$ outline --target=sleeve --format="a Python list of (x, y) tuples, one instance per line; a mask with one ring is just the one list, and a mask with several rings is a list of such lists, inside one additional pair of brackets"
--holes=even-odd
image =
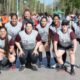
[(16, 42), (20, 42), (21, 40), (21, 38), (19, 34), (18, 34), (15, 39)]
[(77, 39), (76, 38), (76, 36), (74, 32), (72, 31), (70, 34), (70, 36), (71, 40)]
[(39, 33), (36, 38), (36, 41), (41, 41), (41, 37)]
[(49, 34), (53, 36), (55, 33), (56, 32), (53, 32), (49, 27)]
[(9, 42), (9, 47), (12, 46), (14, 46), (15, 42), (12, 38)]
[(53, 40), (54, 35), (53, 31), (49, 28), (49, 38)]
[(53, 41), (57, 41), (58, 43), (59, 39), (59, 35), (56, 33), (55, 32), (53, 39)]

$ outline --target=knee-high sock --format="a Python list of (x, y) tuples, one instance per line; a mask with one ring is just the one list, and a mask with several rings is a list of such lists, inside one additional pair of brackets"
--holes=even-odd
[(62, 56), (62, 57), (64, 64), (66, 62), (66, 58), (67, 56), (66, 51)]
[(50, 51), (47, 51), (46, 54), (47, 60), (47, 64), (50, 64), (50, 60), (51, 56)]
[(42, 62), (42, 52), (39, 52), (39, 62)]

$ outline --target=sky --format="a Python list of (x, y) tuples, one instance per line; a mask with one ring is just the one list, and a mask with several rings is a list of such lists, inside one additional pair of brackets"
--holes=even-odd
[(55, 1), (56, 2), (60, 0), (40, 0), (41, 2), (47, 4), (45, 5), (49, 5), (53, 4), (53, 1), (55, 5)]

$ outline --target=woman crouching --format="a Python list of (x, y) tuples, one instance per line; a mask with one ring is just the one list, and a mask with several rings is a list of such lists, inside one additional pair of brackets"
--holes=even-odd
[(77, 43), (76, 38), (74, 32), (70, 29), (68, 27), (68, 23), (65, 19), (62, 23), (62, 28), (56, 35), (55, 33), (54, 40), (54, 49), (56, 56), (59, 66), (60, 69), (66, 69), (66, 66), (65, 68), (64, 63), (62, 59), (62, 55), (64, 54), (66, 50), (69, 50), (70, 60), (71, 68), (70, 73), (71, 75), (75, 73), (74, 69), (75, 61), (75, 52), (77, 47)]
[(14, 42), (12, 38), (10, 38), (12, 37), (8, 35), (7, 32), (6, 28), (4, 26), (0, 27), (0, 73), (1, 71), (2, 62), (5, 56), (9, 61), (9, 63), (12, 63), (10, 64), (14, 63), (15, 59), (15, 55), (14, 46)]

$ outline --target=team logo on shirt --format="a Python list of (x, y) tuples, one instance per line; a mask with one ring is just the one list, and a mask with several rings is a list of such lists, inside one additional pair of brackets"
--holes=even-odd
[(44, 31), (40, 33), (42, 41), (48, 41), (48, 33), (45, 31)]
[(23, 42), (22, 43), (24, 48), (27, 49), (33, 49), (35, 46), (35, 42), (33, 41), (29, 41), (31, 40), (27, 41), (29, 40), (23, 40)]

